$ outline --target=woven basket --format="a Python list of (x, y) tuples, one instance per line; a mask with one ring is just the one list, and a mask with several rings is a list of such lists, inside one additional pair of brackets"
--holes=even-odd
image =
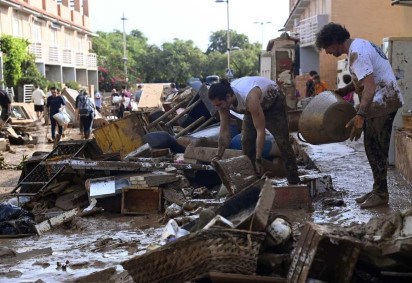
[(255, 273), (257, 264), (257, 257), (261, 244), (265, 237), (265, 233), (250, 232), (245, 230), (225, 229), (211, 229), (200, 231), (178, 239), (174, 242), (169, 243), (157, 249), (131, 259), (122, 263), (123, 268), (129, 273), (135, 282), (184, 282), (205, 276), (208, 272), (213, 271), (228, 273), (237, 273), (249, 275)]

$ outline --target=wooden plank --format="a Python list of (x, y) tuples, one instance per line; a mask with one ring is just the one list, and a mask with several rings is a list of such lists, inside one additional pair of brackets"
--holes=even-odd
[(43, 234), (45, 232), (69, 220), (78, 214), (79, 214), (80, 210), (77, 208), (74, 209), (66, 212), (52, 218), (48, 219), (44, 221), (39, 224), (35, 225), (36, 231), (39, 236)]
[(262, 187), (253, 217), (252, 223), (251, 228), (252, 226), (252, 231), (264, 231), (267, 227), (271, 209), (272, 208), (275, 196), (275, 191), (272, 187), (271, 183), (271, 179), (267, 178), (266, 179)]
[(147, 108), (156, 108), (163, 109), (162, 102), (161, 104), (161, 99), (163, 92), (164, 86), (166, 86), (169, 84), (157, 83), (153, 83), (151, 84), (144, 84), (142, 91), (141, 97), (139, 101), (138, 109)]
[(412, 182), (412, 130), (395, 130), (395, 166), (405, 178), (410, 182)]
[[(306, 282), (310, 273), (311, 278), (325, 282), (329, 282), (346, 283), (351, 282), (352, 275), (360, 252), (360, 241), (352, 237), (341, 235), (337, 236), (328, 226), (320, 225), (308, 222), (303, 231), (293, 254), (292, 261), (287, 277), (289, 282)], [(319, 250), (321, 254), (317, 254)]]
[(151, 171), (155, 170), (164, 169), (171, 166), (179, 170), (215, 170), (211, 165), (195, 164), (176, 163), (162, 162), (134, 162), (131, 158), (131, 162), (115, 161), (98, 161), (75, 159), (66, 159), (59, 161), (49, 161), (46, 163), (50, 166), (55, 165), (66, 165), (70, 166), (73, 170), (99, 170), (108, 171), (112, 170), (121, 171)]
[(288, 277), (288, 282), (302, 282), (298, 279), (300, 279), (303, 271), (303, 267), (306, 260), (308, 246), (311, 242), (314, 236), (314, 232), (310, 225), (307, 223), (304, 228), (302, 232), (293, 254), (292, 261), (289, 269), (287, 279)]

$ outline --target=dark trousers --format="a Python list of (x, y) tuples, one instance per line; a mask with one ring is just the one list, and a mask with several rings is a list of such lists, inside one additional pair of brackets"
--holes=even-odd
[[(279, 95), (269, 108), (264, 111), (266, 128), (273, 136), (281, 152), (281, 157), (285, 164), (287, 172), (287, 181), (294, 184), (300, 182), (297, 171), (296, 157), (290, 142), (289, 136), (288, 119), (286, 109), (286, 102), (284, 94), (279, 94)], [(257, 134), (253, 122), (252, 115), (248, 113), (244, 115), (242, 127), (242, 145), (243, 153), (249, 157), (252, 161), (254, 163), (256, 155), (256, 138)]]
[(53, 140), (55, 139), (55, 135), (56, 125), (58, 126), (58, 131), (59, 135), (62, 135), (63, 131), (63, 127), (59, 125), (55, 119), (54, 120), (53, 115), (56, 114), (56, 113), (53, 114), (50, 114), (51, 131), (52, 138)]
[(83, 133), (86, 134), (90, 134), (91, 132), (93, 122), (94, 118), (93, 114), (90, 114), (86, 116), (80, 116), (80, 122), (83, 128)]
[(367, 119), (364, 126), (364, 144), (365, 150), (372, 172), (374, 180), (373, 191), (379, 194), (387, 194), (388, 192), (387, 178), (388, 160), (388, 153), (393, 122), (396, 112), (394, 112), (387, 115), (379, 117)]
[(5, 123), (7, 120), (10, 116), (9, 110), (9, 106), (1, 106), (1, 115), (0, 117)]

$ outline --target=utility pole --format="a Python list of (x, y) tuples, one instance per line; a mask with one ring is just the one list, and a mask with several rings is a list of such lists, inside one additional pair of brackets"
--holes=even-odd
[(231, 50), (230, 33), (230, 29), (229, 22), (230, 24), (229, 15), (229, 0), (215, 0), (216, 3), (222, 3), (226, 2), (227, 8), (227, 69), (226, 76), (227, 76), (229, 80), (233, 78), (233, 73), (230, 67), (230, 54)]
[(262, 50), (265, 50), (264, 45), (264, 24), (271, 24), (271, 22), (269, 21), (265, 21), (267, 22), (254, 22), (254, 24), (260, 24), (261, 26), (261, 38), (262, 46)]
[(123, 13), (123, 17), (121, 19), (123, 22), (123, 57), (124, 67), (125, 79), (127, 83), (128, 81), (127, 63), (128, 60), (126, 50), (126, 40), (125, 25), (125, 21), (128, 20), (124, 15), (124, 11)]

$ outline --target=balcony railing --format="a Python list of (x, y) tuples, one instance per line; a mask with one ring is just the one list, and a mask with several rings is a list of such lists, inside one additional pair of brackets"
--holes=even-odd
[(75, 57), (76, 66), (85, 66), (85, 61), (84, 57), (85, 57), (83, 52), (76, 52)]
[(96, 54), (84, 52), (74, 51), (70, 49), (64, 48), (60, 48), (55, 46), (51, 46), (40, 42), (36, 43), (32, 43), (29, 47), (29, 52), (33, 54), (37, 62), (57, 64), (66, 65), (71, 65), (75, 67), (92, 68), (97, 68), (97, 58)]
[(39, 43), (32, 43), (30, 46), (29, 51), (34, 55), (36, 59), (41, 59), (43, 58), (42, 49), (42, 43), (38, 42)]
[(66, 64), (71, 64), (69, 65), (73, 64), (73, 59), (72, 50), (68, 49), (64, 49), (63, 51), (62, 49), (63, 55), (63, 63)]
[(58, 47), (53, 46), (49, 46), (49, 47), (48, 61), (55, 62), (53, 63), (58, 62), (59, 62), (59, 60)]
[(97, 55), (93, 53), (89, 53), (88, 55), (87, 53), (87, 63), (88, 67), (95, 66), (97, 66)]
[(310, 46), (314, 45), (316, 40), (316, 35), (319, 30), (328, 22), (328, 15), (317, 15), (312, 17), (304, 19), (300, 21), (298, 26), (297, 27), (297, 31), (299, 34), (300, 41), (300, 45), (301, 47)]

